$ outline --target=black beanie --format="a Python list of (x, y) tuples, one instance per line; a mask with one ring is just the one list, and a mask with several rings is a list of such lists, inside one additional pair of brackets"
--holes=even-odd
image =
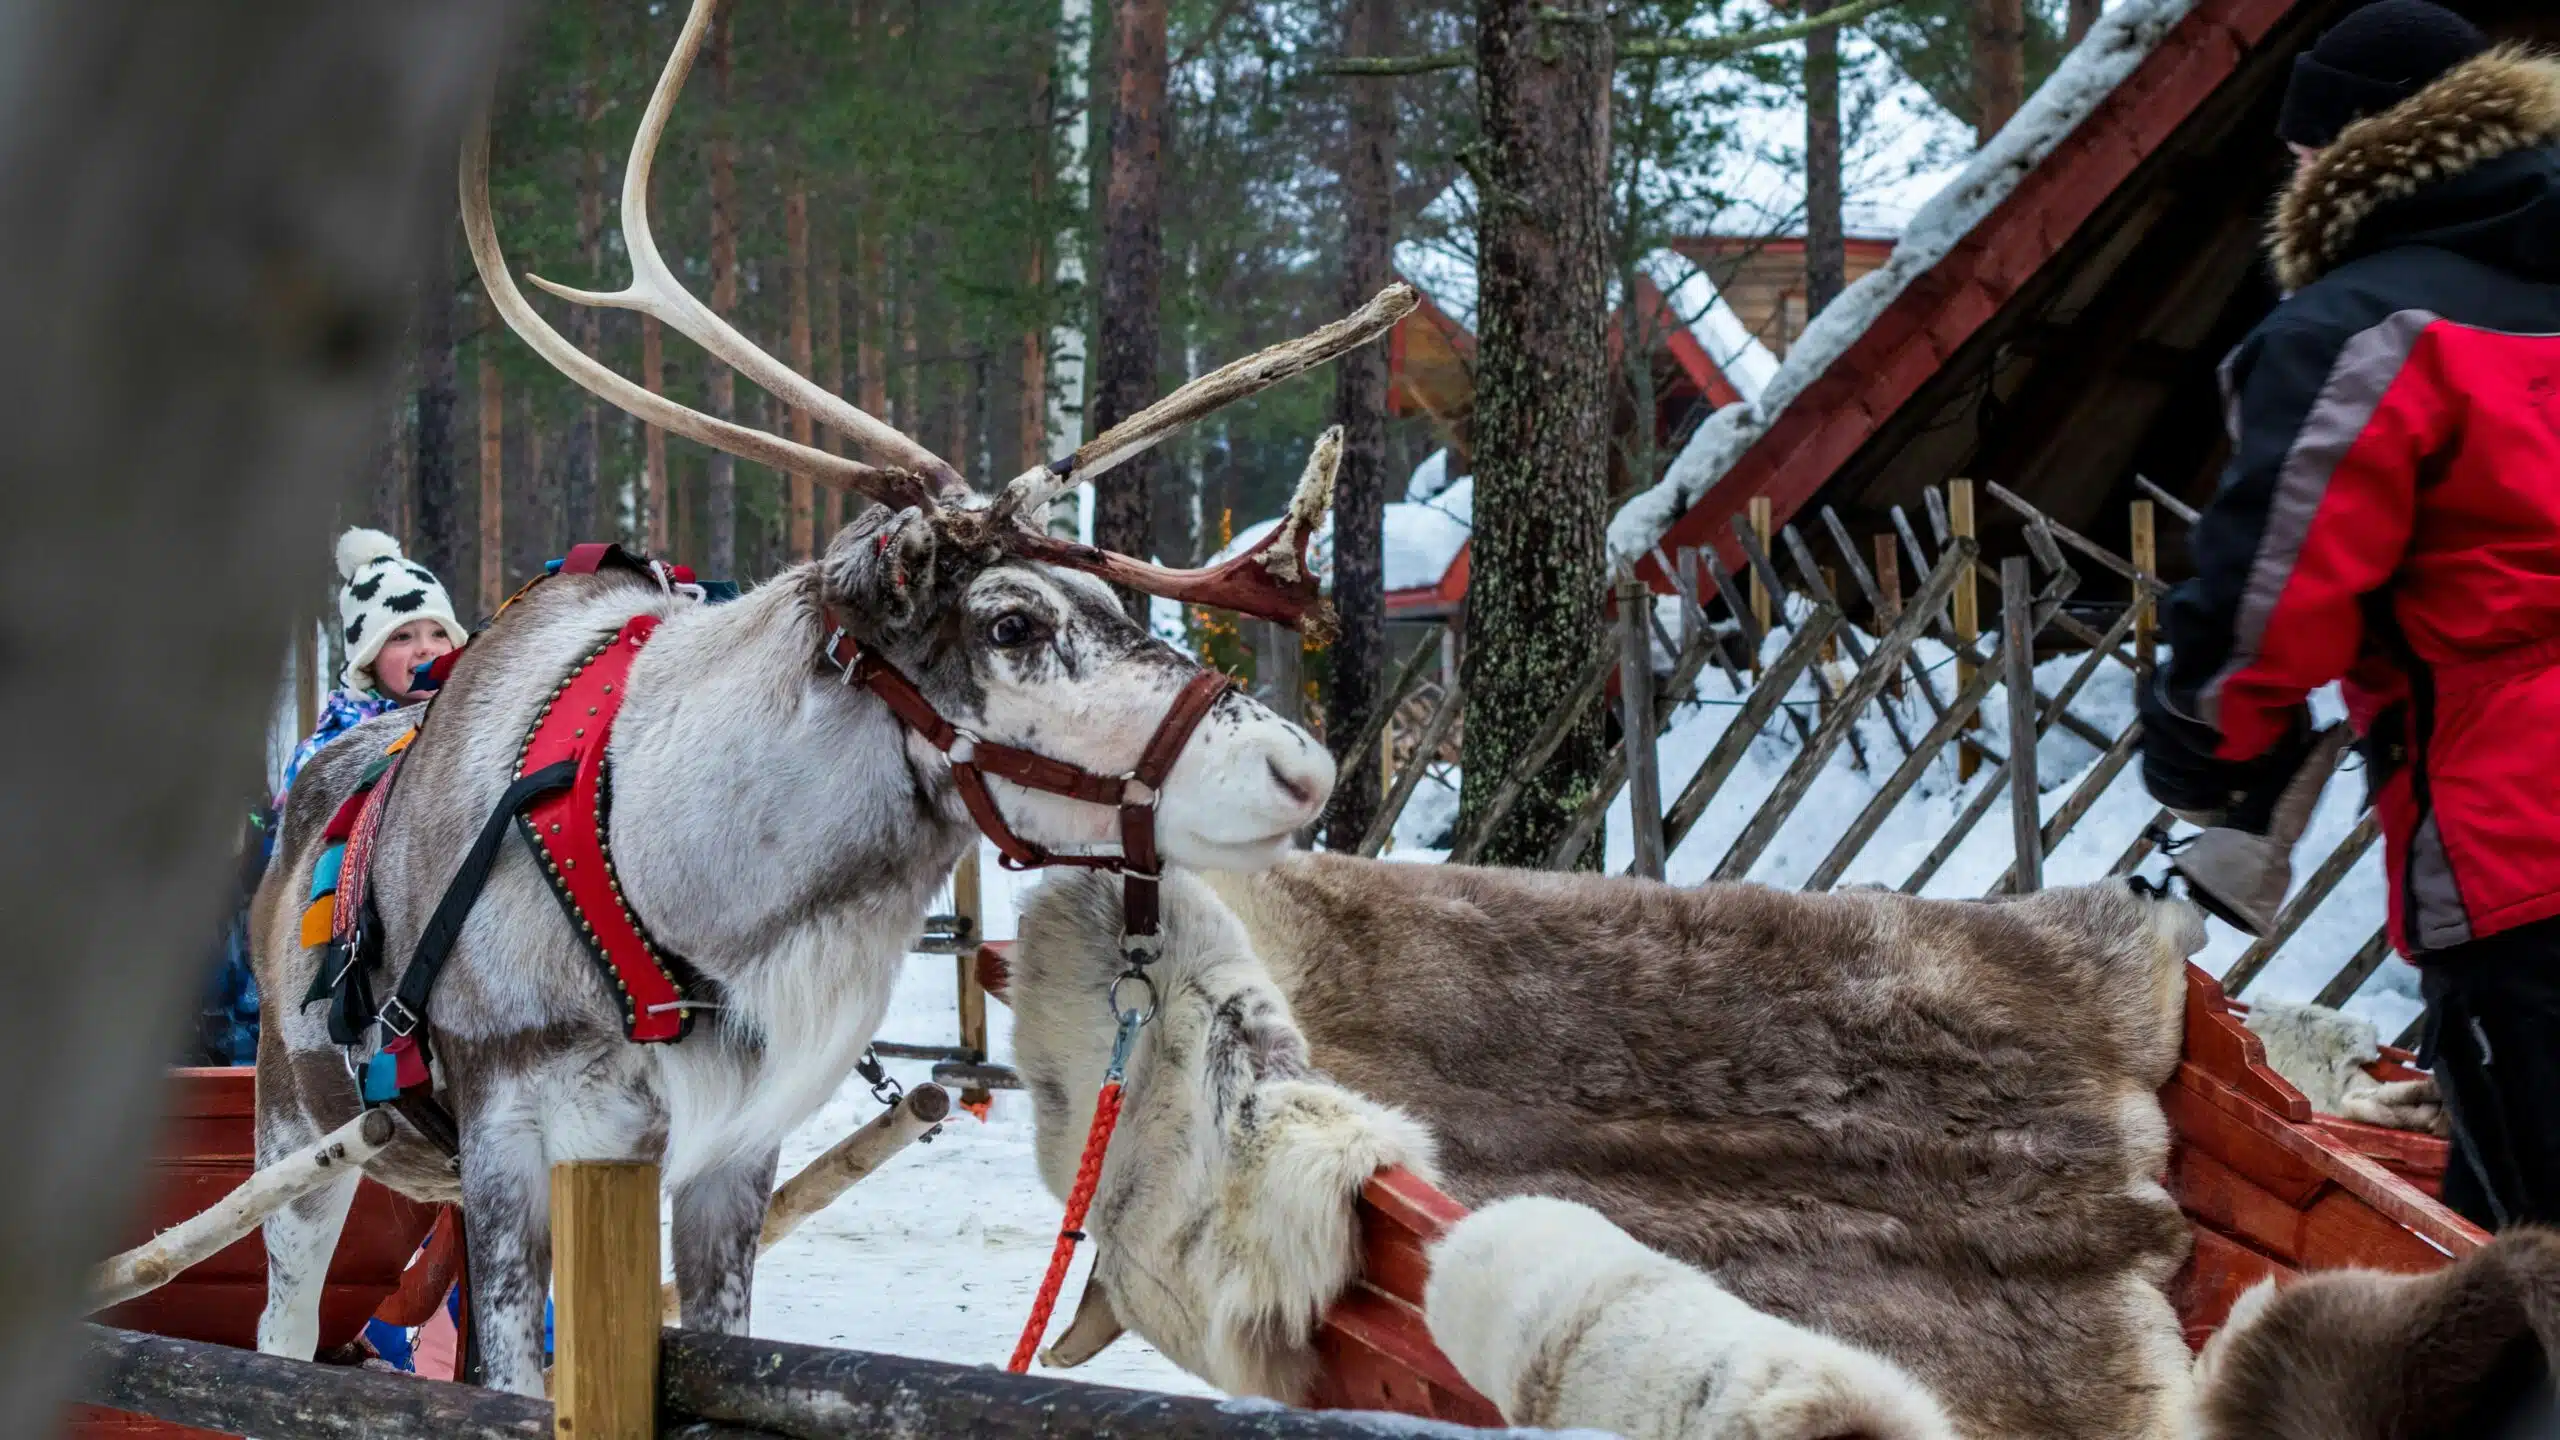
[(2441, 75), (2489, 48), (2485, 35), (2465, 18), (2427, 0), (2378, 0), (2353, 12), (2321, 36), (2311, 50), (2297, 57), (2276, 129), (2283, 140), (2315, 148), (2326, 146), (2353, 121), (2388, 109), (2424, 89)]

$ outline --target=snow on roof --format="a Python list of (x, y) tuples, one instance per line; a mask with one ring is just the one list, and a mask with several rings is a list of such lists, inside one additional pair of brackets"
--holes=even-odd
[(2197, 0), (2119, 0), (2003, 130), (1913, 216), (1888, 262), (1855, 283), (1810, 323), (1754, 401), (1723, 408), (1701, 425), (1658, 484), (1626, 501), (1611, 521), (1607, 538), (1613, 563), (1633, 564), (1650, 552), (1668, 529), (1703, 497), (1784, 410), (1845, 351), (1913, 281), (1936, 266), (2141, 63), (2191, 10)]
[(1677, 252), (1666, 249), (1653, 252), (1642, 263), (1647, 274), (1662, 291), (1673, 316), (1686, 326), (1746, 404), (1756, 401), (1778, 369), (1779, 361), (1749, 330), (1702, 269)]
[(1445, 489), (1450, 482), (1448, 451), (1445, 447), (1435, 451), (1417, 465), (1409, 478), (1405, 493), (1408, 501), (1427, 501)]
[[(1462, 477), (1423, 502), (1391, 502), (1383, 507), (1384, 587), (1390, 591), (1421, 589), (1439, 584), (1472, 534), (1472, 477)], [(1333, 519), (1329, 513), (1316, 529), (1309, 548), (1310, 563), (1324, 588), (1330, 589), (1333, 565)], [(1240, 530), (1207, 564), (1220, 563), (1241, 554), (1271, 533), (1278, 523), (1276, 516)]]

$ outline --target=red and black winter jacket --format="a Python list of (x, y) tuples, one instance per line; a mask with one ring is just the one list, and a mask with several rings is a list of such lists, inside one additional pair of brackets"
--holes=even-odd
[[(2398, 107), (2354, 124), (2295, 176), (2271, 230), (2271, 255), (2288, 298), (2230, 355), (2222, 372), (2234, 457), (2192, 540), (2197, 576), (2174, 592), (2164, 622), (2174, 654), (2149, 705), (2146, 749), (2237, 767), (2283, 743), (2311, 690), (2341, 679), (2373, 772), (2392, 888), (2393, 938), (2418, 956), (2560, 912), (2560, 147), (2560, 63), (2506, 49), (2470, 61)], [(2178, 769), (2154, 752), (2148, 773)]]

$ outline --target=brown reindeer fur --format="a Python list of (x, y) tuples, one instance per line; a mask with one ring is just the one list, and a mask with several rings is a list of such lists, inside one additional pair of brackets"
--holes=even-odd
[(2243, 1296), (2199, 1363), (2198, 1436), (2200, 1440), (2490, 1440), (2560, 1434), (2560, 1412), (2552, 1405), (2551, 1352), (2560, 1339), (2560, 1232), (2528, 1228), (2508, 1233), (2465, 1260), (2422, 1277), (2348, 1270), (2306, 1277), (2279, 1290), (2265, 1284)]
[(2180, 1037), (2181, 961), (2203, 938), (2192, 910), (2109, 883), (2000, 903), (1935, 902), (1876, 892), (1804, 895), (1739, 884), (1685, 890), (1639, 881), (1307, 856), (1260, 875), (1207, 877), (1240, 915), (1307, 1038), (1314, 1063), (1344, 1084), (1423, 1119), (1437, 1132), (1442, 1184), (1471, 1206), (1526, 1192), (1588, 1203), (1650, 1246), (1704, 1268), (1745, 1303), (1889, 1357), (1932, 1388), (1965, 1435), (2088, 1439), (2175, 1434), (2188, 1397), (2186, 1355), (2161, 1288), (2188, 1251), (2188, 1228), (2161, 1184), (2169, 1137), (2153, 1093), (2174, 1069)]

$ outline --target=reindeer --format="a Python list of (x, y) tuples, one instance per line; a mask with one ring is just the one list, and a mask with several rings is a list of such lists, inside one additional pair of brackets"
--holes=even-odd
[[(637, 615), (659, 621), (632, 656), (609, 746), (609, 842), (623, 901), (651, 937), (699, 973), (682, 1043), (637, 1045), (527, 845), (508, 835), (453, 945), (422, 1027), (457, 1135), (450, 1155), (404, 1109), (396, 1137), (363, 1170), (410, 1197), (463, 1206), (473, 1314), (491, 1385), (540, 1395), (550, 1165), (578, 1159), (658, 1161), (671, 1191), (674, 1263), (683, 1324), (740, 1334), (748, 1322), (756, 1241), (783, 1136), (836, 1090), (865, 1051), (932, 892), (984, 826), (1012, 856), (1035, 861), (1126, 846), (1131, 869), (1267, 866), (1329, 797), (1333, 764), (1311, 737), (1201, 671), (1128, 618), (1101, 579), (1289, 621), (1313, 600), (1302, 545), (1328, 493), (1334, 444), (1322, 442), (1275, 544), (1210, 571), (1173, 571), (1046, 536), (1036, 522), (1069, 478), (1101, 472), (1219, 405), (1375, 338), (1413, 305), (1400, 286), (1349, 319), (1200, 379), (1056, 463), (980, 499), (946, 461), (771, 359), (679, 287), (651, 241), (646, 208), (650, 159), (717, 2), (698, 0), (640, 122), (621, 205), (634, 285), (609, 296), (539, 284), (571, 300), (652, 313), (794, 406), (806, 408), (882, 464), (847, 459), (698, 414), (632, 384), (567, 343), (516, 290), (489, 213), (485, 120), (463, 146), (461, 200), (472, 253), (499, 312), (534, 349), (584, 387), (652, 425), (879, 501), (833, 537), (823, 554), (718, 607), (686, 598), (660, 570), (559, 576), (532, 587), (464, 652), (421, 723), (380, 810), (370, 869), (385, 988), (397, 984), (440, 897), (510, 779), (529, 728), (580, 660)], [(296, 1007), (319, 963), (294, 923), (328, 823), (406, 721), (384, 716), (314, 758), (287, 799), (278, 854), (255, 904), (259, 979), (271, 1002), (257, 1060), (261, 1165), (296, 1151), (357, 1113), (356, 1055), (331, 1042), (323, 1015)], [(316, 1342), (319, 1289), (357, 1181), (353, 1172), (272, 1216), (261, 1350), (308, 1357)]]

